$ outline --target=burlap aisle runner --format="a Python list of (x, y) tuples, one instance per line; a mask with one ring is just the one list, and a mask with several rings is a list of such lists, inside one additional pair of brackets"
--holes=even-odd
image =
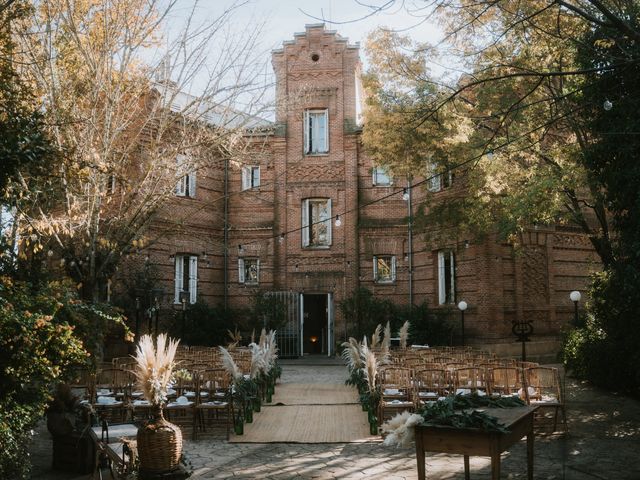
[(277, 385), (276, 393), (271, 404), (263, 405), (261, 412), (254, 414), (254, 423), (245, 425), (243, 436), (232, 436), (230, 441), (236, 443), (353, 443), (376, 440), (380, 438), (370, 436), (367, 415), (357, 402), (357, 394), (354, 388), (338, 384), (292, 384)]

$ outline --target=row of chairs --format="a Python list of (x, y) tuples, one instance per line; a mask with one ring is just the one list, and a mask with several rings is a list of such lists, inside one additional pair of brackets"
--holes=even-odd
[[(168, 392), (167, 403), (164, 410), (166, 418), (181, 427), (185, 436), (191, 435), (194, 439), (207, 431), (207, 427), (213, 427), (219, 424), (224, 427), (228, 438), (233, 419), (233, 406), (231, 379), (227, 371), (222, 368), (208, 368), (204, 367), (185, 371), (189, 374), (181, 376)], [(136, 391), (134, 374), (129, 370), (118, 368), (101, 368), (95, 375), (86, 377), (84, 382), (78, 383), (71, 388), (84, 404), (91, 407), (100, 419), (112, 423), (143, 421), (151, 416), (151, 406), (143, 400), (142, 392)]]
[(452, 394), (465, 394), (476, 392), (480, 395), (509, 396), (517, 395), (530, 405), (537, 405), (543, 409), (553, 409), (553, 432), (557, 428), (559, 412), (562, 416), (564, 430), (567, 432), (566, 413), (558, 369), (550, 367), (533, 366), (524, 368), (513, 366), (471, 366), (416, 369), (394, 365), (381, 369), (380, 381), (382, 394), (378, 415), (382, 422), (400, 411), (408, 410), (412, 411), (441, 397)]

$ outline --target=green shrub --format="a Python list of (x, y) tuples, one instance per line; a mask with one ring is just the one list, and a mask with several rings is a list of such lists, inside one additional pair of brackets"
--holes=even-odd
[(173, 322), (169, 332), (171, 336), (181, 338), (182, 343), (188, 345), (197, 345), (212, 346), (225, 344), (227, 340), (227, 330), (231, 324), (228, 313), (226, 315), (222, 306), (211, 307), (206, 302), (198, 301), (197, 303), (188, 306), (184, 315), (182, 310), (175, 310)]
[(453, 336), (457, 328), (453, 321), (451, 309), (447, 307), (439, 309), (429, 309), (427, 302), (423, 303), (410, 309), (404, 306), (399, 309), (399, 320), (401, 325), (406, 320), (410, 320), (409, 340), (409, 344), (427, 344), (431, 346), (451, 345)]
[(593, 278), (590, 294), (591, 301), (588, 306), (589, 313), (584, 326), (571, 329), (565, 334), (561, 354), (563, 363), (578, 378), (587, 379), (600, 386), (611, 389), (636, 393), (640, 393), (640, 352), (638, 348), (640, 340), (640, 326), (638, 322), (638, 314), (640, 307), (640, 299), (636, 292), (640, 289), (640, 282), (637, 272), (620, 270), (615, 272), (607, 271), (596, 274)]
[(14, 283), (9, 277), (0, 277), (0, 478), (22, 479), (28, 477), (30, 466), (27, 449), (30, 436), (29, 432), (44, 413), (56, 383), (64, 378), (66, 370), (72, 365), (86, 361), (87, 355), (80, 340), (74, 335), (74, 327), (64, 321), (61, 312), (74, 307), (64, 289), (58, 283), (38, 290), (25, 283)]

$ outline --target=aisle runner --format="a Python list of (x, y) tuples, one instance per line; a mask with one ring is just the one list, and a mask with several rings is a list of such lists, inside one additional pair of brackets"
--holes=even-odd
[(355, 388), (350, 386), (337, 384), (319, 384), (321, 383), (309, 384), (286, 383), (277, 385), (276, 392), (273, 398), (273, 404), (294, 405), (323, 405), (354, 404), (358, 403), (357, 392)]
[(336, 384), (283, 384), (276, 387), (276, 395), (272, 404), (263, 405), (261, 412), (254, 414), (254, 423), (244, 425), (244, 435), (231, 437), (230, 442), (235, 443), (352, 443), (377, 440), (381, 438), (370, 436), (367, 415), (357, 402), (357, 394), (354, 388)]

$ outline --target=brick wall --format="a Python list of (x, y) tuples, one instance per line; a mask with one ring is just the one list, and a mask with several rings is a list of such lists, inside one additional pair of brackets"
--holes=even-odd
[[(247, 307), (255, 291), (290, 291), (302, 293), (332, 293), (336, 307), (336, 340), (340, 340), (345, 326), (337, 305), (360, 285), (400, 305), (409, 303), (409, 278), (408, 205), (401, 195), (407, 179), (396, 178), (390, 187), (373, 186), (371, 161), (363, 151), (356, 123), (356, 74), (360, 68), (358, 47), (320, 25), (310, 25), (273, 53), (272, 60), (277, 80), (276, 91), (279, 102), (274, 130), (247, 135), (247, 153), (233, 158), (228, 165), (228, 299), (230, 308)], [(465, 320), (469, 342), (512, 342), (511, 323), (517, 320), (532, 320), (540, 337), (556, 337), (561, 326), (571, 318), (573, 306), (567, 297), (571, 290), (585, 288), (588, 273), (598, 268), (598, 262), (587, 238), (574, 231), (552, 229), (527, 231), (522, 238), (522, 250), (516, 251), (493, 236), (478, 244), (463, 238), (447, 238), (445, 231), (429, 240), (416, 231), (413, 242), (413, 301), (438, 308), (438, 249), (454, 250), (456, 262), (456, 301), (464, 299), (469, 305)], [(220, 303), (224, 297), (224, 164), (221, 159), (218, 166), (200, 171), (196, 199), (177, 198), (157, 227), (170, 233), (150, 250), (150, 261), (157, 265), (162, 284), (172, 297), (174, 267), (171, 255), (189, 253), (200, 255), (199, 296), (208, 303)], [(332, 245), (328, 248), (303, 248), (302, 243), (302, 203), (305, 198), (331, 198), (333, 215), (339, 214), (343, 225), (332, 225)], [(329, 152), (321, 155), (304, 155), (304, 109), (326, 109), (329, 113)], [(397, 278), (391, 285), (373, 282), (373, 255), (394, 255), (397, 260)], [(238, 258), (260, 258), (260, 285), (246, 285), (238, 283), (238, 262)], [(242, 166), (260, 165), (260, 187), (242, 191)], [(446, 201), (447, 196), (463, 194), (464, 179), (457, 177), (452, 188), (436, 194), (437, 201)], [(422, 187), (413, 189), (414, 212), (426, 194)], [(177, 217), (184, 219), (176, 230)]]

